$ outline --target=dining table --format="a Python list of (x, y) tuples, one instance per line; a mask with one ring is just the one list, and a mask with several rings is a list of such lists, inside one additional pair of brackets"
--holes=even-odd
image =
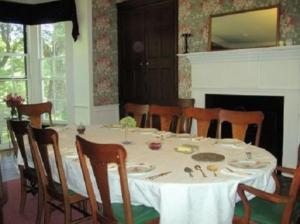
[[(85, 132), (80, 135), (90, 142), (109, 144), (121, 144), (127, 150), (127, 157), (126, 164), (129, 189), (132, 204), (152, 207), (160, 213), (160, 224), (197, 224), (201, 223), (220, 224), (232, 223), (235, 205), (240, 199), (237, 193), (238, 184), (243, 183), (271, 193), (275, 191), (275, 182), (272, 177), (272, 173), (276, 167), (277, 161), (275, 157), (265, 149), (234, 139), (221, 139), (198, 137), (191, 134), (179, 134), (164, 132), (151, 128), (130, 128), (126, 130), (118, 125), (92, 125), (86, 127)], [(69, 125), (62, 127), (53, 127), (59, 133), (59, 144), (66, 176), (69, 188), (78, 193), (87, 196), (86, 188), (81, 169), (75, 144), (75, 138), (78, 134), (76, 125)], [(111, 202), (122, 202), (122, 198), (116, 164), (108, 164)], [(89, 170), (97, 201), (101, 203), (101, 200), (91, 166)], [(54, 166), (55, 162), (54, 156), (50, 154), (50, 161)], [(54, 169), (53, 174), (58, 181), (58, 172)], [(248, 194), (246, 196), (250, 199), (255, 196)], [(17, 162), (22, 163), (20, 155)]]

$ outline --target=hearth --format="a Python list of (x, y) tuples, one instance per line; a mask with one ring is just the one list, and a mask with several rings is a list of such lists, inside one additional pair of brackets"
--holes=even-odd
[[(259, 110), (263, 112), (265, 117), (263, 122), (261, 135), (260, 142), (260, 147), (264, 148), (273, 154), (277, 158), (279, 166), (282, 164), (283, 144), (283, 125), (284, 97), (280, 96), (267, 96), (245, 95), (238, 95), (216, 94), (205, 94), (205, 107), (209, 108), (213, 108), (218, 107), (231, 110), (248, 111), (252, 111)], [(250, 126), (246, 136), (246, 142), (253, 142), (256, 126)], [(225, 135), (221, 137), (230, 137), (231, 130), (229, 125), (223, 129), (224, 134)], [(216, 127), (212, 127), (211, 132), (213, 132)]]

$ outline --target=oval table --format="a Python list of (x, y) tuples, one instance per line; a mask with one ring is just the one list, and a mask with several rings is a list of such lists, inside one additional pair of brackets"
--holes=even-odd
[[(271, 175), (276, 166), (276, 158), (264, 149), (232, 139), (219, 140), (208, 138), (198, 138), (187, 135), (178, 135), (162, 132), (152, 129), (141, 129), (137, 128), (128, 130), (127, 139), (132, 143), (123, 145), (127, 151), (127, 163), (129, 168), (135, 166), (139, 169), (132, 169), (128, 175), (128, 180), (132, 204), (141, 204), (153, 207), (160, 213), (160, 224), (191, 224), (208, 223), (212, 224), (231, 223), (234, 211), (235, 203), (240, 200), (236, 192), (239, 183), (244, 183), (268, 192), (274, 192), (275, 184)], [(86, 190), (75, 146), (76, 126), (69, 125), (61, 128), (55, 128), (59, 134), (61, 151), (68, 184), (71, 189), (86, 196)], [(81, 136), (88, 140), (99, 143), (122, 143), (126, 135), (121, 128), (96, 125), (87, 127), (85, 133)], [(118, 175), (116, 175), (116, 168), (113, 163), (109, 168), (109, 178), (112, 202), (122, 202)], [(192, 158), (192, 156), (201, 153), (212, 153), (224, 156), (222, 161), (202, 161), (205, 157), (199, 161)], [(147, 143), (158, 140), (162, 141), (162, 147), (158, 150), (150, 150)], [(96, 194), (97, 200), (101, 201), (94, 178), (92, 178)], [(192, 147), (193, 153), (178, 152), (174, 149), (185, 150)], [(218, 168), (215, 173), (207, 169), (208, 164)], [(190, 167), (192, 177), (184, 171), (186, 167)], [(209, 159), (214, 160), (214, 156)], [(54, 170), (54, 175), (58, 174)], [(199, 169), (200, 165), (203, 172)]]

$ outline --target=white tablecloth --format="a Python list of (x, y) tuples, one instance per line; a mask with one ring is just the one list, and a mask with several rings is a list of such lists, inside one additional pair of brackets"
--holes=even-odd
[[(155, 139), (155, 135), (150, 133), (137, 131), (133, 132), (129, 131), (128, 140), (132, 140), (132, 144), (124, 145), (128, 153), (127, 163), (144, 163), (155, 166), (155, 169), (147, 173), (128, 175), (128, 180), (132, 204), (141, 204), (153, 207), (160, 213), (160, 223), (165, 224), (191, 224), (208, 223), (212, 224), (231, 223), (234, 210), (235, 202), (239, 200), (236, 191), (238, 183), (245, 183), (268, 192), (273, 192), (275, 188), (275, 184), (271, 174), (276, 165), (276, 159), (268, 152), (261, 148), (245, 144), (236, 146), (230, 145), (216, 144), (216, 140), (207, 138), (195, 141), (190, 138), (185, 138), (171, 137), (164, 140), (161, 150), (150, 150), (145, 142)], [(60, 139), (60, 145), (69, 187), (73, 190), (87, 196), (83, 178), (79, 162), (76, 155), (75, 141), (76, 129), (73, 125), (57, 129)], [(124, 140), (124, 130), (116, 128), (106, 128), (99, 126), (88, 126), (83, 137), (91, 141), (99, 143), (122, 143)], [(253, 160), (268, 162), (267, 166), (259, 169), (243, 170), (239, 170), (235, 169), (236, 173), (230, 173), (224, 168), (228, 167), (228, 162), (232, 160), (246, 160), (246, 151), (251, 151)], [(193, 160), (191, 155), (201, 152), (211, 152), (221, 154), (225, 156), (225, 160), (220, 162), (201, 162)], [(118, 177), (113, 169), (110, 173), (111, 198), (113, 202), (118, 202), (122, 201)], [(193, 154), (186, 154), (174, 151), (174, 148), (183, 144), (191, 144), (199, 147)], [(203, 170), (208, 177), (204, 178), (200, 171), (193, 169), (193, 178), (183, 171), (186, 166), (192, 168), (199, 163)], [(146, 179), (146, 177), (169, 171), (173, 171), (169, 174), (151, 181)], [(216, 178), (212, 172), (205, 168), (210, 164), (216, 164), (219, 168)], [(97, 200), (101, 201), (97, 188), (95, 188)]]

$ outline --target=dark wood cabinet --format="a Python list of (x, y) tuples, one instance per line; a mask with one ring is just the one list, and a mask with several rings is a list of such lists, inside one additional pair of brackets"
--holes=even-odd
[(176, 105), (178, 96), (177, 59), (177, 41), (178, 11), (178, 5), (177, 0), (131, 0), (118, 4), (118, 41), (119, 63), (119, 100), (121, 109), (126, 102), (131, 102), (145, 104)]

